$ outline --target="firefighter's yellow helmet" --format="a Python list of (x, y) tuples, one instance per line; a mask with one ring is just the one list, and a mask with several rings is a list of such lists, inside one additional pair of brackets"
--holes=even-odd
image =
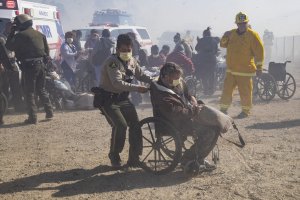
[(239, 24), (240, 23), (245, 23), (249, 22), (249, 18), (248, 18), (247, 14), (243, 13), (244, 12), (239, 12), (236, 16), (236, 18), (235, 23)]

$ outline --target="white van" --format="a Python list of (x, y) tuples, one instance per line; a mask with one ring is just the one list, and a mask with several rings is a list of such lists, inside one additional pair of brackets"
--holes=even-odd
[[(64, 40), (64, 34), (62, 26), (59, 17), (59, 13), (56, 6), (49, 5), (20, 0), (12, 1), (8, 0), (5, 4), (0, 2), (0, 32), (2, 33), (6, 23), (9, 21), (13, 20), (13, 18), (20, 14), (27, 14), (33, 18), (33, 28), (39, 31), (44, 34), (47, 38), (48, 43), (50, 50), (50, 56), (54, 59), (59, 60), (60, 54), (59, 50), (61, 45)], [(8, 5), (7, 2), (11, 2)]]
[(153, 44), (149, 34), (146, 28), (144, 27), (138, 26), (118, 25), (114, 25), (110, 26), (109, 25), (105, 26), (91, 26), (86, 28), (78, 29), (76, 30), (80, 30), (82, 33), (81, 43), (83, 47), (86, 41), (89, 36), (92, 29), (98, 30), (101, 36), (103, 29), (107, 29), (111, 32), (111, 37), (115, 40), (117, 39), (118, 35), (123, 34), (125, 34), (129, 32), (132, 32), (136, 34), (137, 39), (141, 46), (141, 48), (147, 50), (148, 55), (149, 54), (151, 49), (152, 44)]

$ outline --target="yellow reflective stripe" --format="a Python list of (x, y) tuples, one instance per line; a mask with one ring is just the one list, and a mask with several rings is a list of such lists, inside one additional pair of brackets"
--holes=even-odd
[(255, 71), (254, 73), (249, 73), (235, 72), (231, 72), (231, 74), (241, 76), (255, 76), (256, 75)]
[(223, 109), (227, 109), (231, 106), (230, 105), (224, 104), (220, 104), (220, 108)]
[(253, 107), (251, 106), (242, 106), (242, 109), (245, 110), (249, 110)]
[(244, 76), (256, 76), (256, 73), (255, 72), (251, 73), (236, 72), (234, 72), (229, 69), (227, 69), (226, 72), (233, 74), (231, 75)]
[(263, 65), (263, 62), (256, 62), (256, 65)]

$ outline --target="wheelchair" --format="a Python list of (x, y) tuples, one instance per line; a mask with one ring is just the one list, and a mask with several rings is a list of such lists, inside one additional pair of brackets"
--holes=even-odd
[[(189, 161), (184, 164), (183, 170), (186, 175), (193, 176), (202, 173), (204, 170), (200, 167), (204, 167), (199, 162), (197, 150), (197, 135), (195, 130), (191, 133), (183, 133), (178, 130), (167, 120), (159, 116), (159, 115), (155, 110), (155, 106), (152, 99), (154, 95), (151, 95), (151, 87), (150, 92), (153, 109), (153, 117), (148, 117), (140, 121), (136, 127), (138, 129), (142, 130), (142, 138), (143, 142), (142, 153), (140, 156), (141, 165), (140, 167), (147, 172), (157, 175), (163, 175), (172, 172), (182, 160), (184, 153), (194, 144), (195, 153), (196, 157)], [(211, 152), (214, 164), (217, 164), (219, 161), (219, 150), (216, 144), (214, 148)], [(218, 131), (212, 127), (202, 126), (204, 128), (198, 131)]]
[(269, 65), (269, 69), (265, 72), (259, 77), (255, 77), (254, 80), (254, 95), (258, 95), (260, 99), (264, 101), (268, 101), (272, 100), (275, 96), (276, 94), (282, 99), (287, 100), (291, 98), (295, 94), (296, 88), (296, 83), (294, 78), (290, 73), (286, 72), (286, 67), (287, 63), (289, 63), (292, 61), (287, 61), (284, 63), (280, 63), (270, 62)]
[(185, 81), (190, 94), (192, 95), (197, 99), (199, 99), (201, 95), (201, 94), (203, 91), (203, 84), (200, 78), (198, 78), (194, 75), (189, 75), (191, 76), (186, 76), (184, 80)]

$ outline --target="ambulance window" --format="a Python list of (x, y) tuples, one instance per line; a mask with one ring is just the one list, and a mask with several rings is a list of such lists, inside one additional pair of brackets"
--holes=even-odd
[(137, 29), (137, 31), (143, 40), (148, 39), (150, 39), (150, 37), (146, 29)]

